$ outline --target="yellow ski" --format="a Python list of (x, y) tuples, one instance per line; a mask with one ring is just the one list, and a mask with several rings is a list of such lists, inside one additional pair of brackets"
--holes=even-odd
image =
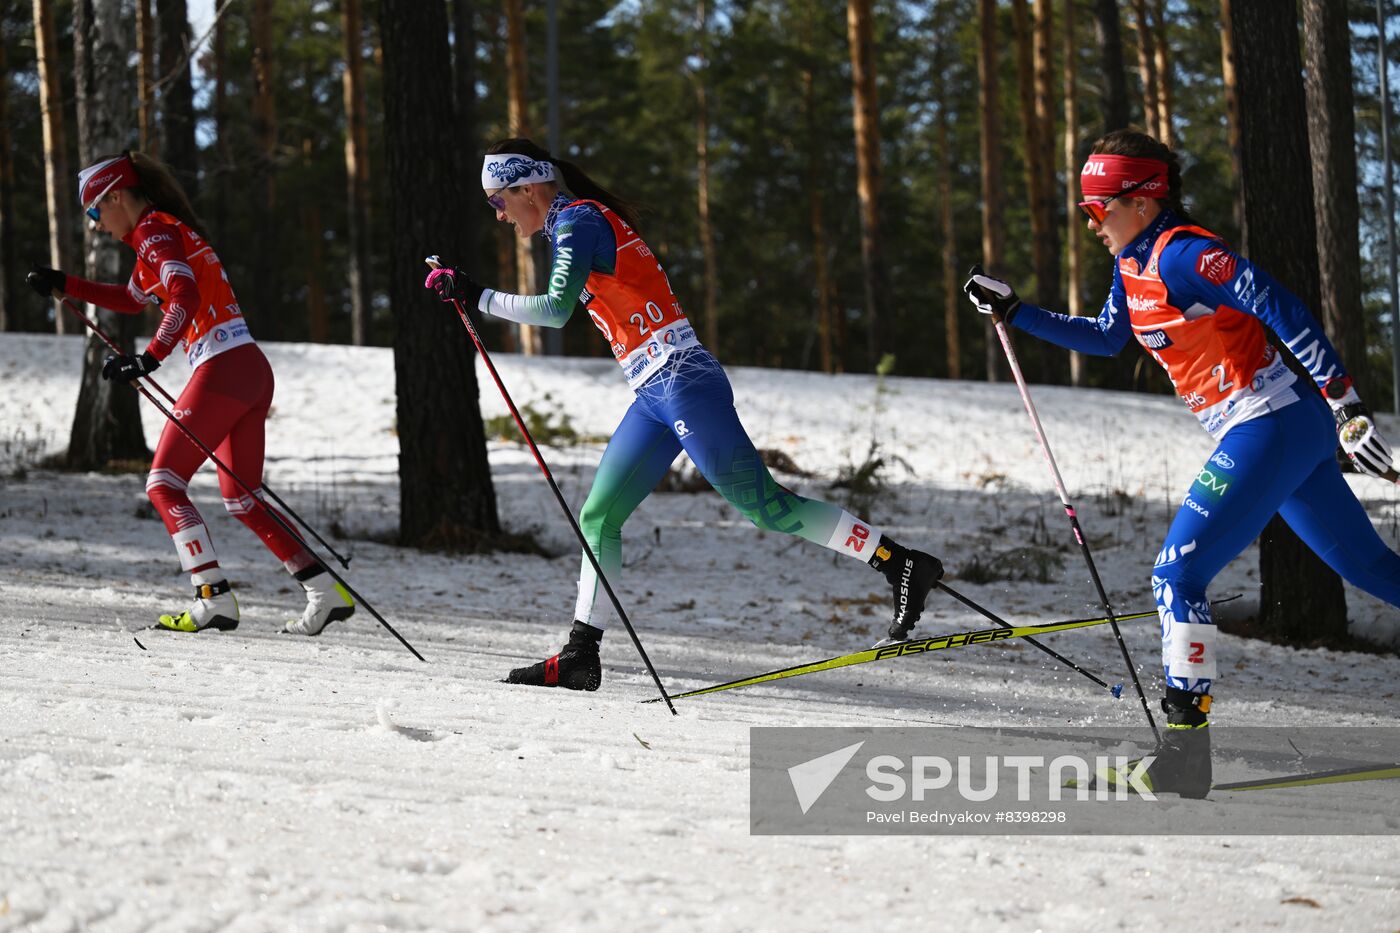
[[(673, 699), (687, 698), (860, 664), (924, 654), (937, 651), (1020, 638), (1026, 638), (1086, 627), (1108, 624), (1108, 617), (1101, 617), (1005, 628), (994, 628), (938, 635), (877, 648), (872, 648), (824, 660), (768, 672), (746, 678), (673, 695)], [(1158, 616), (1154, 609), (1115, 616), (1119, 622)], [(658, 702), (653, 698), (643, 702)]]

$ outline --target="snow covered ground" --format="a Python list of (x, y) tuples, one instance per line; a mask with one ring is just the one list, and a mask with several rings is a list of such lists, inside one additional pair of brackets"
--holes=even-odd
[[(209, 470), (192, 485), (240, 597), (244, 622), (234, 634), (189, 636), (136, 631), (185, 598), (186, 585), (137, 475), (68, 475), (34, 468), (35, 460), (66, 445), (82, 348), (77, 338), (0, 335), (0, 930), (399, 930), (912, 928), (1070, 930), (1205, 924), (1233, 928), (1393, 930), (1400, 926), (1396, 837), (761, 837), (748, 834), (748, 728), (778, 725), (1139, 725), (1141, 708), (1109, 697), (1024, 645), (985, 646), (679, 702), (677, 718), (645, 700), (654, 689), (620, 629), (606, 638), (604, 689), (591, 696), (498, 684), (507, 669), (557, 650), (571, 611), (578, 552), (526, 450), (493, 442), (491, 458), (502, 518), (511, 531), (532, 533), (552, 556), (449, 557), (386, 546), (398, 515), (392, 365), (388, 350), (267, 344), (279, 385), (269, 428), (268, 484), (354, 555), (350, 579), (429, 660), (419, 664), (363, 612), (314, 641), (274, 634), (302, 602), (287, 577), (222, 507)], [(829, 482), (880, 440), (892, 486), (867, 516), (902, 538), (944, 556), (959, 590), (1019, 623), (1095, 614), (1095, 601), (1014, 387), (768, 371), (732, 369), (739, 412), (759, 446), (781, 449), (814, 477), (780, 476), (801, 493), (830, 497)], [(886, 621), (882, 579), (857, 563), (782, 536), (758, 534), (712, 493), (653, 495), (626, 527), (627, 569), (617, 589), (673, 692), (867, 646)], [(1121, 609), (1150, 608), (1149, 570), (1171, 512), (1211, 444), (1174, 399), (1037, 387), (1033, 392), (1112, 597)], [(1287, 649), (1225, 636), (1216, 720), (1259, 725), (1395, 725), (1396, 657)], [(630, 398), (610, 360), (534, 360), (503, 356), (496, 362), (519, 404), (569, 414), (580, 433), (606, 436)], [(1030, 544), (1048, 558), (1048, 582), (969, 582), (971, 562)], [(602, 447), (583, 444), (545, 450), (567, 497), (580, 504)], [(1055, 637), (1054, 647), (1105, 675), (1122, 667), (1112, 638), (1102, 627)], [(1351, 480), (1387, 541), (1400, 543), (1400, 490), (1374, 480)], [(1348, 588), (1355, 632), (1392, 641), (1400, 630), (1395, 610)], [(1123, 626), (1151, 695), (1158, 689), (1156, 626), (1150, 622)], [(972, 612), (935, 595), (922, 631), (983, 628)], [(1257, 553), (1249, 550), (1218, 578), (1215, 594), (1255, 594)], [(481, 394), (486, 416), (505, 412), (488, 381)], [(157, 374), (174, 391), (185, 376), (177, 363)], [(148, 443), (161, 427), (158, 413), (146, 412)]]

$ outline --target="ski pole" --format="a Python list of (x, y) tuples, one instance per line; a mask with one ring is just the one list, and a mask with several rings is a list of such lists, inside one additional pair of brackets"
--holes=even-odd
[[(1150, 726), (1157, 741), (1161, 742), (1161, 737), (1133, 663), (1078, 519), (1076, 510), (1068, 496), (1067, 491), (1031, 397), (1005, 324), (1000, 314), (994, 312), (992, 316), (995, 328), (1025, 407), (1030, 419), (1072, 529), (1084, 557), (1102, 607), (1107, 617)], [(981, 265), (975, 265), (969, 273), (973, 276), (984, 274)]]
[[(314, 550), (305, 541), (275, 508), (266, 508), (266, 512), (285, 531), (297, 540), (315, 561), (360, 604), (364, 605), (374, 618), (420, 661), (427, 661), (382, 615)], [(214, 464), (216, 468), (229, 476), (240, 488), (256, 501), (257, 497), (253, 489), (219, 459), (217, 455), (152, 394), (141, 378), (133, 381), (129, 384), (152, 405)], [(55, 291), (54, 296), (63, 303), (71, 306), (74, 302)], [(85, 316), (74, 307), (75, 313), (86, 321)], [(96, 331), (96, 326), (89, 323)]]
[[(498, 389), (564, 514), (599, 580), (665, 702), (673, 715), (678, 715), (673, 703), (629, 619), (552, 475), (535, 442), (498, 373), (471, 320), (460, 301), (454, 298), (452, 303)], [(426, 258), (425, 263), (434, 269), (441, 268), (441, 259), (435, 255)]]
[[(1100, 687), (1110, 690), (1116, 698), (1121, 695), (1122, 683), (1111, 686), (1097, 676), (1032, 637), (1025, 637), (1027, 642), (1069, 668), (1084, 676)], [(956, 591), (940, 580), (935, 585), (959, 602), (993, 622), (1004, 629), (1013, 629), (1015, 626)], [(1110, 613), (1109, 618), (1116, 623)]]
[[(344, 557), (330, 544), (321, 537), (317, 531), (289, 506), (264, 482), (262, 486), (262, 491), (309, 533), (339, 561), (342, 567), (348, 569), (349, 558)], [(114, 353), (123, 354), (122, 349), (94, 322), (81, 312), (71, 300), (64, 296), (59, 299), (85, 326), (108, 346)], [(160, 393), (171, 406), (175, 405), (176, 399), (150, 375), (143, 377), (146, 383)], [(300, 541), (302, 535), (296, 535)]]

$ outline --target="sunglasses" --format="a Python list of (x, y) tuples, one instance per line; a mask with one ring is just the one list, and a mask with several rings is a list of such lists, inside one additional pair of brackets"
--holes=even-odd
[(115, 179), (90, 202), (84, 206), (84, 212), (92, 221), (96, 222), (100, 221), (100, 210), (99, 205), (113, 189), (119, 179)]
[(1133, 184), (1114, 195), (1107, 198), (1081, 201), (1077, 205), (1089, 220), (1101, 224), (1106, 220), (1108, 213), (1107, 208), (1108, 204), (1118, 198), (1126, 196), (1139, 189), (1156, 179), (1158, 175), (1154, 174)]
[(498, 211), (504, 211), (506, 208), (506, 203), (503, 194), (503, 189), (496, 194), (491, 194), (486, 196), (489, 205), (494, 209)]

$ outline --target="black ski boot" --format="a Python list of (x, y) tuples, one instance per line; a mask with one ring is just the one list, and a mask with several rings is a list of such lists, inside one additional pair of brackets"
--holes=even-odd
[(922, 613), (927, 595), (944, 574), (942, 563), (930, 554), (901, 546), (882, 535), (874, 555), (869, 562), (870, 566), (882, 572), (892, 587), (894, 615), (885, 639), (877, 643), (876, 647), (905, 641)]
[(1210, 694), (1194, 694), (1168, 686), (1161, 706), (1167, 717), (1166, 729), (1154, 753), (1155, 759), (1146, 772), (1145, 781), (1154, 793), (1175, 793), (1184, 798), (1202, 799), (1206, 797), (1212, 783), (1211, 747), (1207, 716), (1211, 703)]
[(558, 654), (541, 662), (512, 670), (505, 679), (504, 683), (552, 687), (560, 686), (573, 690), (597, 691), (601, 682), (601, 670), (599, 646), (603, 630), (575, 620), (571, 631), (569, 641)]
[[(1209, 694), (1196, 694), (1166, 686), (1166, 694), (1160, 704), (1167, 717), (1166, 728), (1159, 743), (1151, 754), (1154, 759), (1139, 779), (1140, 783), (1154, 794), (1173, 793), (1183, 798), (1201, 799), (1206, 797), (1212, 785), (1211, 749), (1207, 715), (1211, 705)], [(1128, 763), (1128, 771), (1122, 774), (1114, 767), (1099, 773), (1089, 785), (1092, 790), (1103, 784), (1113, 790), (1125, 783), (1133, 793), (1138, 789), (1126, 780), (1126, 775), (1136, 771), (1142, 759), (1134, 759)]]

